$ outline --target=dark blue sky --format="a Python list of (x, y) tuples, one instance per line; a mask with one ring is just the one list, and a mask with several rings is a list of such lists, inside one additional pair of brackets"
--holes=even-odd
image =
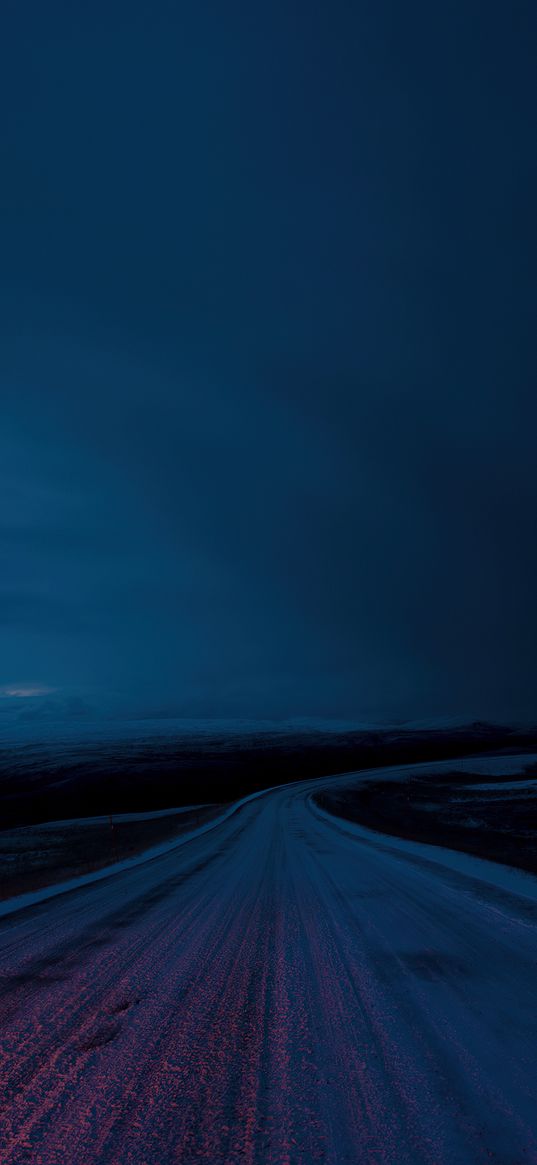
[(2, 703), (54, 715), (101, 714), (419, 716), (457, 712), (487, 715), (532, 714), (537, 693), (537, 508), (535, 359), (537, 14), (534, 3), (394, 0), (247, 3), (99, 1), (87, 4), (5, 0), (2, 17), (0, 222), (2, 543), (0, 685), (6, 693), (53, 688), (27, 700), (5, 693)]

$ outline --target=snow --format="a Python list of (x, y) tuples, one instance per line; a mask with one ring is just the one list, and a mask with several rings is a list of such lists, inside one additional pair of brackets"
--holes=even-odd
[[(537, 878), (462, 854), (385, 837), (326, 814), (312, 801), (314, 791), (351, 781), (349, 774), (265, 791), (245, 799), (174, 846), (100, 874), (0, 921), (3, 1023), (0, 1057), (2, 1165), (55, 1165), (65, 1161), (96, 1165), (138, 1165), (150, 1161), (209, 1161), (214, 1165), (306, 1165), (317, 1160), (337, 1165), (474, 1165), (490, 1161), (512, 1165), (537, 1161), (535, 970), (537, 959)], [(379, 770), (354, 776), (356, 781), (380, 776)]]

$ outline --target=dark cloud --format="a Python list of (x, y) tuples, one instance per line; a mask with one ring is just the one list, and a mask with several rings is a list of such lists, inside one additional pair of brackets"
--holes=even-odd
[(2, 140), (2, 448), (4, 514), (1, 525), (2, 683), (39, 680), (62, 693), (46, 706), (135, 713), (399, 715), (532, 713), (537, 692), (535, 395), (534, 306), (535, 300), (535, 11), (531, 5), (456, 3), (441, 11), (427, 3), (279, 4), (255, 10), (245, 4), (96, 4), (85, 12), (56, 0), (48, 8), (8, 5), (1, 77), (6, 122)]

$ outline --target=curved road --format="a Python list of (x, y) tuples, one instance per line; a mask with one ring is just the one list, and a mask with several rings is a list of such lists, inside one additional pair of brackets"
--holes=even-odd
[(310, 797), (321, 782), (284, 787), (245, 801), (221, 821), (158, 857), (0, 919), (1, 1015), (0, 1080), (0, 1162), (5, 1165), (179, 1165), (311, 1165), (316, 1162), (389, 1165), (518, 1165), (537, 1161), (537, 879), (444, 851), (388, 839), (321, 814)]

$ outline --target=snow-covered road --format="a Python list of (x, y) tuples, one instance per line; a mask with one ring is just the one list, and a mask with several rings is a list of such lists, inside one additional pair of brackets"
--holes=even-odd
[(173, 849), (0, 919), (0, 1160), (3, 1165), (182, 1165), (203, 1161), (215, 1165), (309, 1165), (313, 1162), (409, 1165), (518, 1165), (537, 1161), (537, 879), (461, 855), (382, 837), (322, 814), (310, 796), (324, 781), (284, 787), (254, 798)]

